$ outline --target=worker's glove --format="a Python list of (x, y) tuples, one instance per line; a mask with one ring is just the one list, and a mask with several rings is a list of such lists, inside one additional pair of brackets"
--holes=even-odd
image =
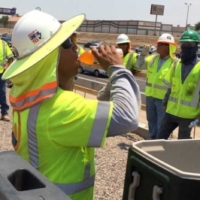
[(141, 55), (146, 56), (149, 54), (149, 46), (144, 46), (142, 51), (141, 54)]

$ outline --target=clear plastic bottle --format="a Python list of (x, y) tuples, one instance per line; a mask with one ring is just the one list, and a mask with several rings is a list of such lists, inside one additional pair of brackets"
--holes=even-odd
[(189, 128), (191, 128), (195, 127), (199, 124), (199, 120), (197, 119), (193, 121), (192, 121), (189, 126)]

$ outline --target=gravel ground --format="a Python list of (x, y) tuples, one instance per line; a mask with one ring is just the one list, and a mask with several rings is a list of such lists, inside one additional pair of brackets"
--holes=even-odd
[[(96, 172), (95, 193), (95, 200), (121, 200), (123, 191), (124, 179), (126, 164), (127, 154), (129, 146), (134, 142), (141, 140), (143, 139), (132, 132), (127, 134), (123, 135), (106, 139), (105, 146), (102, 148), (98, 148), (96, 151), (95, 162), (96, 160)], [(11, 122), (5, 122), (0, 120), (0, 151), (8, 150), (12, 149), (11, 142)], [(11, 118), (11, 111), (9, 114)]]

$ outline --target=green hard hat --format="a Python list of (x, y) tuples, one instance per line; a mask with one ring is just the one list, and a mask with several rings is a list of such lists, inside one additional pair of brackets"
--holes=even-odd
[(194, 42), (199, 43), (200, 42), (200, 38), (198, 33), (196, 31), (192, 30), (188, 30), (184, 32), (183, 32), (179, 41), (180, 42)]

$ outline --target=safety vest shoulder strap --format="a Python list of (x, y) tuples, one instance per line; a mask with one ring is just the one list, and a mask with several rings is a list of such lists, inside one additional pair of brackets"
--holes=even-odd
[(153, 56), (152, 60), (150, 62), (149, 67), (153, 67), (152, 66), (157, 58), (159, 57), (159, 54), (158, 54), (154, 56)]
[(134, 52), (132, 52), (128, 54), (129, 57), (127, 62), (126, 65), (127, 70), (128, 69), (131, 63), (131, 62)]

